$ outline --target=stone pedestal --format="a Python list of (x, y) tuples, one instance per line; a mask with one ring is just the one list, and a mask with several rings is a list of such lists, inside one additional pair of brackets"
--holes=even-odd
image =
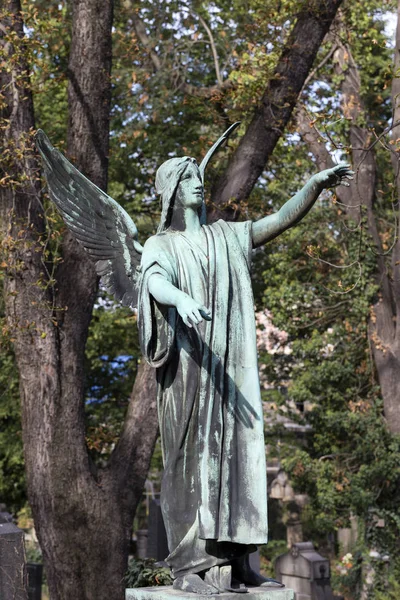
[(134, 588), (126, 590), (126, 600), (294, 600), (294, 591), (286, 588), (275, 589), (269, 588), (249, 588), (249, 592), (244, 594), (232, 593), (225, 593), (210, 595), (195, 594), (173, 589), (172, 586), (159, 586), (161, 587), (143, 588)]

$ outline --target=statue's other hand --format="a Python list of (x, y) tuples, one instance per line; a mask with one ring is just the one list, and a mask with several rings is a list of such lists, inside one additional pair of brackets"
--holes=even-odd
[(350, 164), (342, 162), (332, 168), (327, 169), (320, 172), (314, 176), (317, 182), (321, 185), (323, 189), (333, 187), (340, 185), (350, 186), (350, 184), (347, 180), (353, 180), (354, 172), (350, 168)]
[(182, 294), (176, 306), (177, 310), (183, 321), (186, 325), (190, 328), (198, 324), (203, 320), (211, 320), (211, 314), (209, 310), (204, 306), (186, 294)]

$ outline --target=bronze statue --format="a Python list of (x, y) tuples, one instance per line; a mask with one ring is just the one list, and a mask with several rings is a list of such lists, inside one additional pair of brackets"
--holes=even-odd
[(149, 238), (143, 248), (139, 244), (135, 225), (125, 211), (111, 198), (90, 182), (53, 148), (42, 131), (37, 133), (37, 144), (42, 155), (50, 193), (71, 232), (90, 254), (107, 289), (126, 305), (138, 306), (139, 337), (143, 354), (157, 372), (159, 417), (164, 465), (161, 500), (170, 553), (167, 561), (173, 570), (174, 588), (209, 595), (224, 591), (247, 592), (246, 586), (281, 585), (250, 570), (248, 554), (267, 541), (267, 496), (263, 417), (258, 375), (255, 325), (250, 272), (252, 249), (266, 243), (297, 223), (306, 215), (324, 188), (341, 184), (348, 185), (353, 173), (345, 162), (317, 174), (277, 212), (258, 221), (206, 223), (203, 180), (205, 166), (217, 148), (238, 124), (234, 124), (216, 143), (199, 166), (194, 158), (186, 157), (169, 159), (157, 170), (156, 189), (162, 200), (162, 215), (157, 234)]

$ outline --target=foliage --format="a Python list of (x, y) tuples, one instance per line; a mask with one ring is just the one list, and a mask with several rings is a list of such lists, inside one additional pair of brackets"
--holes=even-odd
[(22, 2), (23, 16), (27, 30), (29, 43), (33, 45), (33, 54), (30, 63), (32, 65), (31, 80), (37, 126), (43, 129), (55, 144), (61, 144), (61, 149), (65, 148), (68, 115), (67, 94), (67, 70), (70, 40), (70, 22), (69, 5), (65, 2), (36, 0), (32, 2)]
[[(361, 535), (360, 562), (353, 566), (346, 585), (354, 590), (361, 575), (361, 561), (366, 563), (370, 548), (391, 556), (390, 571), (399, 576), (399, 516), (397, 492), (400, 481), (400, 438), (388, 433), (368, 335), (371, 305), (377, 300), (376, 250), (366, 230), (366, 216), (360, 208), (360, 226), (347, 221), (334, 193), (327, 192), (302, 223), (255, 254), (253, 271), (257, 309), (269, 309), (275, 327), (285, 332), (287, 352), (261, 353), (262, 379), (270, 384), (262, 390), (263, 400), (284, 417), (302, 425), (311, 425), (313, 431), (301, 439), (287, 433), (283, 427), (267, 428), (266, 432), (271, 454), (280, 458), (283, 468), (289, 473), (295, 492), (308, 494), (310, 500), (302, 514), (305, 539), (323, 540), (327, 533), (347, 526), (350, 514), (358, 515), (365, 525)], [(349, 25), (352, 52), (360, 69), (363, 99), (368, 111), (369, 124), (378, 131), (388, 122), (390, 109), (390, 75), (391, 51), (386, 42), (382, 21), (377, 16), (383, 5), (378, 2), (369, 2), (361, 18), (365, 35), (359, 35), (359, 21), (350, 2), (344, 6), (343, 17)], [(308, 148), (297, 134), (294, 124), (277, 147), (264, 175), (268, 190), (259, 182), (245, 215), (251, 217), (279, 209), (313, 171)], [(336, 158), (343, 158), (350, 149), (348, 140), (349, 124), (338, 101), (343, 73), (336, 73), (329, 61), (318, 73), (319, 81), (311, 84), (304, 95), (304, 100), (321, 133), (321, 140), (331, 151), (337, 150)], [(387, 147), (382, 146), (376, 149), (380, 195), (376, 199), (374, 210), (378, 220), (384, 250), (389, 251), (393, 239), (395, 225), (390, 199), (393, 193), (392, 167)], [(329, 39), (320, 52), (323, 57), (331, 47)], [(383, 520), (386, 526), (378, 528), (377, 523)], [(389, 270), (391, 256), (388, 252), (387, 263)]]
[(261, 568), (265, 576), (274, 578), (275, 574), (274, 567), (275, 560), (281, 555), (286, 553), (288, 551), (287, 542), (286, 540), (270, 540), (268, 544), (260, 546), (259, 551), (260, 549)]
[(372, 600), (397, 600), (400, 596), (400, 582), (394, 577), (390, 577), (389, 579), (387, 588), (383, 591), (377, 591), (372, 594)]
[(101, 290), (94, 309), (86, 349), (86, 395), (87, 443), (93, 457), (103, 460), (108, 458), (119, 436), (124, 419), (137, 369), (137, 365), (140, 358), (136, 320), (136, 316), (131, 310), (118, 305)]
[(363, 541), (358, 541), (352, 554), (349, 554), (333, 564), (331, 580), (333, 589), (351, 600), (359, 600), (363, 595), (370, 600), (388, 600), (398, 597), (398, 575), (399, 570), (398, 557), (380, 554), (374, 550)]
[(27, 563), (42, 563), (43, 559), (42, 554), (40, 547), (32, 542), (27, 542), (25, 545), (26, 559)]
[(352, 561), (350, 565), (343, 561), (334, 562), (331, 568), (331, 585), (334, 590), (345, 595), (345, 597), (350, 597), (356, 600), (359, 596), (362, 584), (362, 577), (363, 555), (362, 551), (359, 549), (352, 554)]
[[(289, 353), (260, 354), (264, 377), (272, 387), (262, 390), (263, 399), (290, 419), (313, 427), (305, 442), (268, 429), (271, 452), (280, 458), (297, 491), (307, 492), (311, 500), (303, 515), (306, 535), (317, 538), (346, 525), (351, 513), (365, 520), (364, 542), (396, 556), (399, 552), (399, 515), (396, 495), (399, 483), (400, 441), (387, 432), (368, 341), (369, 310), (377, 291), (374, 247), (365, 231), (365, 214), (358, 230), (352, 232), (333, 193), (326, 193), (304, 222), (255, 254), (253, 276), (257, 309), (270, 309), (274, 325), (287, 332)], [(132, 2), (116, 2), (112, 77), (113, 95), (109, 181), (109, 193), (127, 209), (137, 222), (142, 242), (156, 229), (159, 211), (153, 188), (156, 167), (166, 158), (182, 152), (201, 158), (226, 124), (241, 118), (243, 124), (238, 137), (216, 156), (206, 175), (208, 191), (224, 168), (271, 76), (284, 40), (301, 3), (291, 0), (189, 3), (184, 0)], [(134, 314), (115, 305), (100, 292), (93, 315), (86, 352), (87, 443), (95, 460), (105, 460), (118, 439), (140, 356)], [(37, 123), (62, 150), (65, 145), (67, 122), (67, 64), (69, 45), (69, 3), (39, 0), (23, 3), (28, 38), (27, 50), (32, 67), (32, 82)], [(386, 40), (381, 13), (394, 8), (394, 2), (366, 0), (360, 13), (357, 3), (345, 2), (342, 14), (349, 43), (360, 74), (368, 125), (379, 134), (391, 117), (390, 89), (392, 51)], [(16, 509), (24, 504), (25, 494), (16, 366), (1, 310), (3, 331), (0, 364), (0, 493), (10, 507)], [(256, 218), (277, 210), (317, 169), (292, 121), (242, 212), (242, 218)], [(339, 158), (349, 153), (349, 121), (343, 114), (339, 101), (343, 75), (328, 60), (309, 82), (301, 97), (321, 134), (321, 141)], [(387, 149), (377, 145), (378, 174), (376, 209), (387, 250), (393, 235), (391, 204), (393, 177)], [(134, 16), (140, 17), (152, 46), (163, 59), (158, 69), (135, 30)], [(155, 572), (148, 563), (132, 563), (132, 585), (139, 580), (154, 586)], [(216, 67), (210, 44), (215, 43), (222, 80), (229, 83), (224, 92), (216, 86)], [(321, 47), (318, 64), (333, 47), (330, 38)], [(334, 269), (328, 263), (344, 267), (358, 260), (362, 266)], [(385, 527), (377, 529), (375, 520), (384, 519)], [(213, 42), (208, 35), (203, 22), (209, 25)], [(60, 223), (55, 222), (52, 231), (60, 231)], [(267, 546), (268, 558), (276, 545)], [(160, 451), (154, 461), (160, 467)], [(350, 574), (357, 580), (360, 571)]]
[[(3, 301), (1, 294), (0, 299), (0, 498), (6, 503), (8, 511), (15, 512), (24, 504), (26, 497), (26, 492), (22, 441), (21, 420), (19, 398), (19, 382), (15, 358), (5, 317)], [(0, 279), (1, 287), (3, 281)]]
[[(392, 557), (389, 569), (398, 575), (399, 533), (398, 488), (400, 481), (400, 439), (390, 434), (384, 419), (379, 387), (376, 383), (368, 339), (369, 308), (376, 292), (373, 248), (364, 231), (361, 241), (363, 258), (361, 274), (357, 267), (338, 271), (315, 258), (322, 258), (332, 264), (343, 265), (351, 263), (360, 241), (359, 234), (347, 231), (335, 206), (326, 196), (307, 217), (307, 221), (290, 231), (256, 255), (254, 262), (256, 301), (259, 308), (268, 307), (273, 317), (273, 325), (287, 333), (286, 347), (291, 351), (271, 354), (261, 352), (262, 376), (272, 387), (263, 390), (263, 399), (279, 413), (297, 423), (311, 425), (313, 430), (302, 441), (279, 428), (266, 431), (271, 454), (279, 457), (297, 493), (308, 493), (309, 501), (302, 514), (305, 539), (323, 540), (327, 533), (347, 526), (350, 515), (356, 513), (366, 524), (361, 536), (364, 549), (354, 567), (340, 583), (343, 589), (359, 589), (362, 559), (365, 563), (371, 547)], [(296, 184), (289, 170), (283, 167), (284, 178), (270, 185), (268, 202), (278, 208), (284, 199), (285, 191), (289, 197)], [(271, 163), (272, 169), (295, 144), (298, 162), (304, 160), (305, 150), (299, 140), (281, 143)], [(385, 527), (376, 527), (378, 519), (384, 519)]]
[(156, 566), (154, 559), (132, 559), (129, 561), (128, 570), (125, 579), (127, 589), (128, 588), (132, 588), (158, 586), (172, 585), (172, 580), (169, 569), (164, 567)]

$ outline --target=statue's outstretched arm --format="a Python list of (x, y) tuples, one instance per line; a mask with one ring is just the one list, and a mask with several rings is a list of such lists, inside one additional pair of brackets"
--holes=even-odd
[(313, 176), (303, 188), (298, 193), (285, 203), (279, 211), (271, 215), (265, 217), (253, 223), (252, 230), (253, 246), (257, 247), (262, 245), (278, 236), (286, 230), (300, 222), (309, 211), (316, 201), (323, 189), (332, 187), (343, 184), (347, 186), (351, 185), (344, 179), (353, 179), (354, 172), (350, 170), (348, 163), (339, 163), (337, 166), (320, 172)]
[(150, 293), (158, 303), (168, 306), (175, 306), (184, 323), (189, 327), (199, 324), (203, 319), (207, 320), (211, 320), (210, 311), (204, 306), (196, 301), (190, 296), (177, 288), (164, 277), (159, 274), (155, 273), (150, 276), (148, 285)]

